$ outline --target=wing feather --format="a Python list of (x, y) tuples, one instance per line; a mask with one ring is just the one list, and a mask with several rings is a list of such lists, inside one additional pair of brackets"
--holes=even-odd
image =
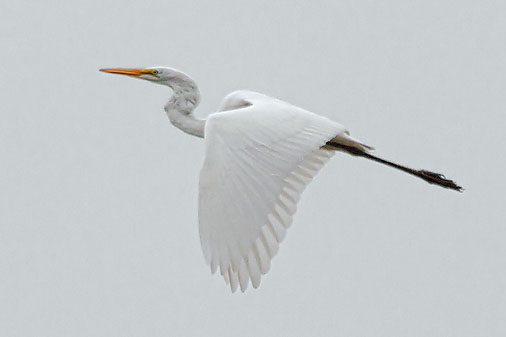
[(212, 114), (208, 119), (205, 130), (206, 154), (200, 177), (199, 190), (199, 229), (204, 255), (213, 273), (218, 269), (233, 292), (240, 288), (244, 293), (250, 282), (255, 289), (260, 285), (262, 274), (269, 272), (271, 260), (276, 254), (297, 209), (297, 203), (304, 189), (334, 152), (321, 147), (331, 139), (348, 131), (339, 124), (284, 102), (256, 93), (243, 91), (235, 93), (226, 106), (235, 106), (243, 108)]

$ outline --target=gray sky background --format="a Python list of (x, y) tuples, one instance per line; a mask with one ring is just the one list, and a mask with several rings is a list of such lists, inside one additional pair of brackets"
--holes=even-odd
[[(3, 1), (0, 5), (1, 56), (0, 79), (0, 336), (331, 336), (506, 336), (505, 168), (506, 126), (506, 1), (492, 1), (278, 1)], [(189, 73), (199, 84), (203, 98), (197, 114), (203, 116), (214, 111), (225, 94), (236, 89), (251, 89), (272, 95), (333, 119), (347, 126), (354, 136), (376, 147), (378, 155), (417, 167), (441, 172), (463, 184), (467, 192), (461, 194), (435, 187), (391, 169), (343, 155), (336, 155), (304, 193), (292, 227), (260, 289), (232, 295), (219, 275), (212, 277), (201, 253), (197, 223), (198, 176), (204, 152), (203, 140), (185, 135), (170, 125), (162, 109), (171, 92), (162, 86), (97, 72), (100, 67), (169, 65)]]

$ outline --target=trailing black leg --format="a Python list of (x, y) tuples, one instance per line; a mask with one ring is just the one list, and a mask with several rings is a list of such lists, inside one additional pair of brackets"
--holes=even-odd
[(355, 156), (363, 157), (400, 170), (420, 178), (431, 184), (438, 185), (442, 187), (462, 192), (463, 188), (455, 183), (453, 180), (446, 179), (444, 175), (426, 170), (417, 170), (406, 167), (383, 159), (375, 156), (365, 151), (352, 146), (344, 145), (338, 143), (333, 141), (329, 141), (326, 145), (332, 148), (343, 151)]

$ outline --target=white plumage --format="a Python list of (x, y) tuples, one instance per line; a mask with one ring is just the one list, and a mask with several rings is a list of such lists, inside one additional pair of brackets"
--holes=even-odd
[[(226, 97), (222, 109), (227, 111), (211, 114), (208, 118), (205, 129), (206, 155), (200, 176), (199, 193), (199, 221), (200, 237), (205, 257), (213, 272), (218, 269), (234, 292), (239, 284), (243, 292), (250, 281), (255, 288), (259, 287), (261, 275), (267, 273), (272, 258), (276, 253), (296, 210), (296, 205), (302, 191), (334, 152), (320, 148), (337, 135), (345, 135), (346, 130), (342, 125), (279, 100), (260, 94), (248, 91), (237, 91)], [(229, 110), (230, 106), (242, 106), (242, 108)]]
[(439, 174), (424, 170), (414, 170), (376, 157), (369, 153), (370, 147), (349, 136), (349, 132), (341, 125), (328, 119), (277, 99), (250, 91), (236, 91), (226, 97), (222, 103), (218, 112), (209, 115), (207, 121), (195, 118), (193, 112), (200, 101), (200, 94), (196, 84), (190, 77), (176, 70), (163, 67), (140, 69), (112, 68), (101, 71), (135, 77), (170, 87), (175, 92), (164, 108), (172, 124), (188, 134), (205, 138), (205, 159), (200, 173), (199, 192), (199, 226), (200, 238), (205, 258), (214, 274), (218, 269), (234, 293), (240, 285), (242, 291), (246, 290), (250, 282), (255, 289), (260, 285), (261, 277), (269, 271), (271, 260), (276, 254), (296, 211), (297, 203), (303, 190), (336, 150), (363, 157), (391, 166), (435, 184), (459, 191), (463, 188)]

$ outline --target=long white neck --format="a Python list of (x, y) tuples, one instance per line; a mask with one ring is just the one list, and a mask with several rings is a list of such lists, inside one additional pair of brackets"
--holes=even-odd
[(204, 136), (205, 120), (199, 119), (194, 116), (193, 113), (200, 101), (200, 94), (197, 86), (195, 82), (189, 78), (185, 79), (178, 79), (167, 83), (168, 86), (171, 87), (174, 93), (169, 101), (164, 108), (171, 123), (182, 131), (191, 135), (203, 138)]

